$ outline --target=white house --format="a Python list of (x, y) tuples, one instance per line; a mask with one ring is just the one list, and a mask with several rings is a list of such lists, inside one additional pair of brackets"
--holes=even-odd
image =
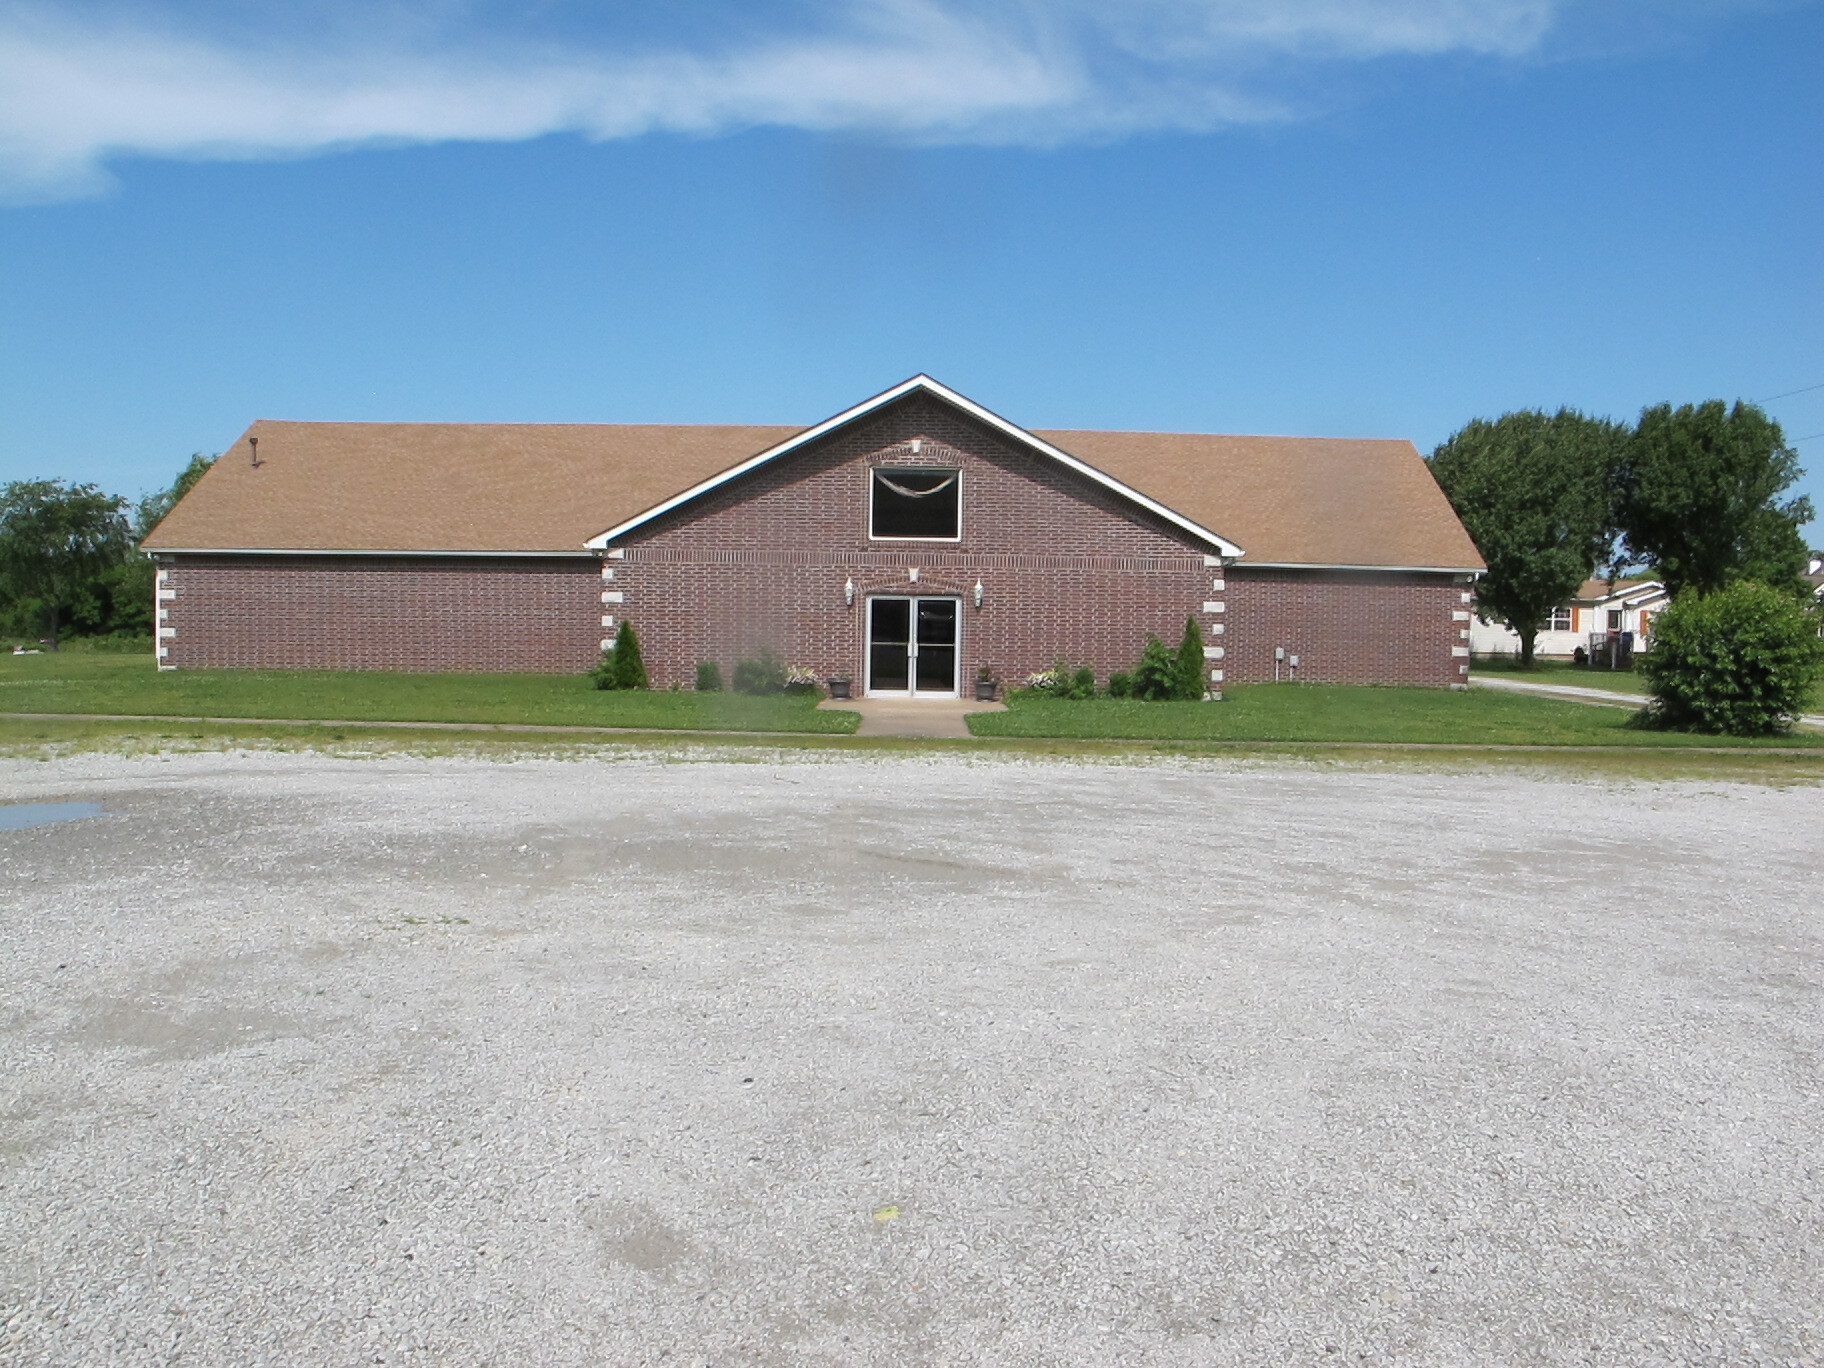
[[(1648, 579), (1620, 579), (1612, 581), (1594, 579), (1586, 581), (1572, 597), (1554, 609), (1542, 626), (1535, 643), (1535, 654), (1547, 658), (1571, 658), (1579, 647), (1594, 654), (1615, 634), (1631, 634), (1633, 651), (1650, 650), (1652, 618), (1670, 598), (1662, 583)], [(1471, 621), (1470, 638), (1473, 655), (1519, 655), (1521, 638), (1504, 623), (1477, 620)]]

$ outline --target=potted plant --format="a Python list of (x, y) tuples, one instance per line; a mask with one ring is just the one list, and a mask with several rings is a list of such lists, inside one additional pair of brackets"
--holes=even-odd
[(979, 669), (975, 683), (975, 699), (980, 702), (995, 702), (998, 683), (991, 666), (984, 664)]
[(830, 677), (827, 681), (830, 699), (851, 699), (852, 678), (847, 675), (838, 675)]

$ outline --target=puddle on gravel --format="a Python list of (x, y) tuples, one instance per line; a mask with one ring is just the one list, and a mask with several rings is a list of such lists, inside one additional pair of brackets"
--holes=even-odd
[(84, 819), (104, 815), (101, 805), (91, 802), (0, 804), (0, 830), (15, 830), (60, 822)]

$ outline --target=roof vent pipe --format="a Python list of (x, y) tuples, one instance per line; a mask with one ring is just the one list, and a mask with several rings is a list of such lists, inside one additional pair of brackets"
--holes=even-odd
[(257, 468), (261, 463), (258, 453), (258, 446), (259, 438), (256, 436), (250, 436), (248, 440), (250, 449), (252, 467)]

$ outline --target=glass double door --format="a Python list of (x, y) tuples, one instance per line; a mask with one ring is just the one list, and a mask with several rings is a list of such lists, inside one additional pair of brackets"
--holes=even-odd
[(956, 697), (958, 693), (958, 639), (960, 600), (953, 598), (897, 597), (875, 597), (868, 601), (868, 669), (867, 692), (871, 695), (918, 697)]

